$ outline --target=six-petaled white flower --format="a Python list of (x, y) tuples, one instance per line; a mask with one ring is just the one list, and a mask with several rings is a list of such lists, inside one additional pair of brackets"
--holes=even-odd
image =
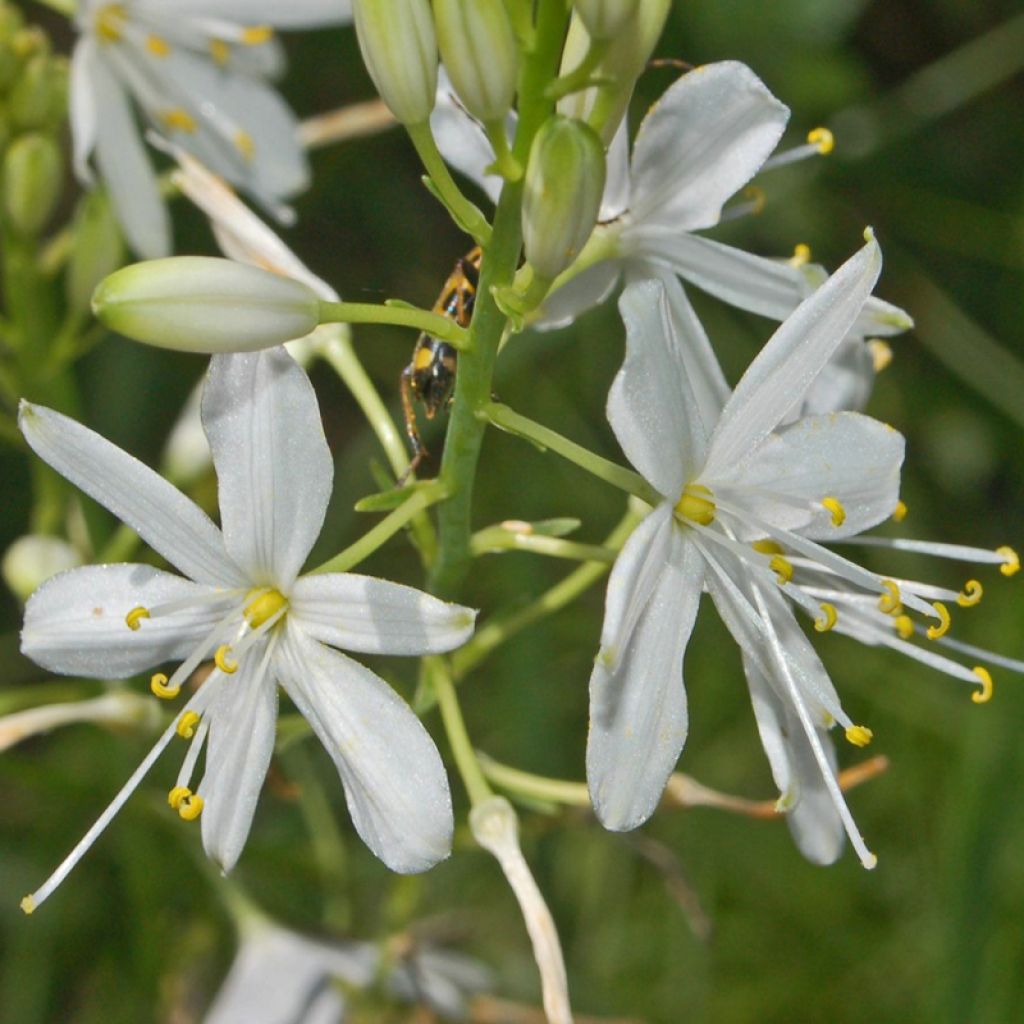
[(133, 101), (157, 133), (170, 138), (282, 217), (290, 215), (280, 202), (307, 187), (308, 169), (292, 113), (266, 79), (280, 72), (284, 60), (272, 28), (301, 28), (348, 21), (348, 4), (342, 0), (182, 0), (171, 4), (155, 0), (83, 0), (76, 21), (81, 37), (73, 53), (70, 108), (76, 171), (81, 181), (90, 182), (90, 158), (107, 185), (130, 247), (143, 258), (166, 256), (171, 248), (169, 219), (132, 110)]
[[(332, 486), (333, 469), (314, 392), (305, 374), (281, 348), (257, 354), (215, 356), (203, 396), (203, 419), (218, 476), (222, 529), (163, 478), (89, 429), (51, 410), (23, 403), (20, 420), (27, 441), (44, 460), (135, 529), (150, 546), (182, 572), (182, 577), (145, 565), (99, 565), (64, 572), (44, 584), (28, 602), (21, 644), (26, 654), (53, 671), (100, 677), (126, 677), (171, 660), (182, 661), (172, 675), (154, 674), (151, 685), (157, 696), (174, 698), (205, 659), (214, 658), (215, 669), (193, 694), (112, 805), (47, 883), (25, 903), (28, 910), (45, 899), (82, 855), (176, 733), (192, 741), (169, 801), (186, 819), (202, 813), (202, 837), (207, 853), (229, 871), (244, 846), (274, 745), (278, 683), (304, 715), (338, 767), (355, 828), (374, 853), (396, 872), (423, 871), (449, 852), (453, 820), (446, 774), (432, 739), (407, 705), (377, 675), (334, 650), (411, 655), (447, 651), (460, 645), (472, 632), (475, 613), (408, 587), (351, 573), (298, 574), (321, 528)], [(198, 756), (205, 745), (205, 770), (194, 793), (190, 787)]]
[[(896, 512), (904, 440), (894, 429), (855, 412), (790, 419), (815, 379), (861, 314), (880, 271), (881, 255), (873, 240), (788, 317), (730, 393), (704, 334), (677, 282), (641, 281), (628, 285), (619, 304), (627, 330), (627, 356), (609, 395), (608, 416), (624, 453), (663, 498), (632, 535), (615, 563), (608, 588), (600, 651), (591, 678), (591, 723), (587, 754), (588, 778), (595, 810), (607, 828), (635, 828), (653, 812), (688, 732), (686, 698), (681, 680), (683, 656), (705, 588), (741, 649), (761, 737), (797, 843), (808, 858), (825, 863), (839, 855), (844, 825), (864, 865), (874, 866), (838, 787), (828, 731), (837, 721), (855, 746), (868, 743), (871, 731), (852, 723), (786, 599), (812, 616), (819, 632), (839, 625), (854, 636), (882, 630), (865, 609), (886, 622), (889, 637), (906, 630), (910, 610), (926, 617), (929, 636), (938, 640), (950, 625), (943, 598), (975, 603), (970, 584), (962, 595), (924, 584), (881, 577), (836, 554), (818, 541), (850, 539)], [(987, 671), (944, 660), (943, 669), (976, 685), (975, 699), (985, 699), (992, 688)], [(1018, 563), (1013, 551), (985, 552), (961, 548), (957, 557), (1003, 564), (1004, 573)], [(921, 550), (952, 556), (945, 546), (920, 544)]]

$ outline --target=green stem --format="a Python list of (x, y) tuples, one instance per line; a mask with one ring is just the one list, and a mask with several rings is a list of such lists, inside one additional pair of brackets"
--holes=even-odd
[(610, 40), (592, 41), (587, 53), (576, 68), (552, 82), (546, 90), (546, 95), (550, 98), (556, 100), (595, 84), (591, 79), (592, 73), (602, 60), (610, 44)]
[(465, 725), (452, 677), (444, 660), (436, 655), (424, 658), (426, 670), (430, 676), (431, 686), (441, 712), (442, 719), (456, 764), (472, 805), (476, 806), (494, 795), (485, 778)]
[(489, 421), (501, 429), (532, 442), (542, 450), (550, 450), (602, 480), (637, 497), (653, 506), (661, 502), (662, 497), (638, 474), (591, 452), (554, 431), (535, 422), (515, 412), (507, 406), (492, 402), (481, 412)]
[(416, 328), (440, 339), (461, 350), (467, 346), (467, 332), (452, 320), (435, 313), (403, 305), (390, 305), (320, 301), (320, 324), (342, 323), (386, 324)]
[(512, 550), (523, 551), (558, 558), (609, 563), (614, 562), (618, 552), (608, 548), (569, 541), (560, 538), (512, 531), (498, 527), (491, 527), (477, 533), (472, 538), (471, 549), (474, 556)]
[[(478, 414), (490, 401), (494, 365), (507, 320), (496, 303), (493, 291), (511, 285), (521, 249), (520, 211), (523, 185), (521, 181), (504, 185), (497, 209), (491, 241), (485, 252), (470, 335), (470, 348), (461, 356), (440, 475), (451, 495), (439, 511), (439, 554), (431, 576), (432, 591), (443, 596), (454, 595), (471, 565), (470, 539), (473, 486), (486, 422)], [(569, 13), (563, 0), (538, 0), (536, 48), (525, 57), (519, 83), (519, 121), (512, 155), (524, 166), (534, 135), (553, 109), (553, 102), (543, 97), (546, 86), (555, 75)]]
[(76, 0), (36, 0), (36, 2), (70, 18), (74, 17), (77, 12), (78, 5)]
[(431, 505), (444, 499), (446, 492), (443, 484), (439, 481), (433, 481), (422, 488), (357, 541), (326, 562), (314, 569), (312, 573), (346, 572), (369, 556), (409, 522)]
[(495, 153), (495, 161), (488, 170), (504, 178), (508, 181), (517, 181), (523, 176), (523, 166), (513, 157), (508, 145), (508, 141), (504, 122), (500, 120), (485, 125), (485, 131)]
[(478, 752), (477, 756), (478, 762), (486, 778), (502, 789), (531, 798), (572, 806), (589, 808), (591, 804), (587, 784), (554, 779), (527, 772), (499, 763), (488, 756)]
[(407, 131), (434, 186), (437, 195), (448, 209), (457, 224), (474, 238), (478, 245), (486, 247), (491, 237), (491, 228), (481, 211), (464, 196), (454, 181), (438, 149), (428, 121), (417, 125), (406, 125)]

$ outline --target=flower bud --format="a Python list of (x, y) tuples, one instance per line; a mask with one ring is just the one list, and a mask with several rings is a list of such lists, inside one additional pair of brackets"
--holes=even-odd
[(438, 62), (437, 45), (429, 0), (352, 0), (354, 20), (361, 52), (368, 71), (385, 103), (400, 122), (407, 124), (419, 124), (427, 121), (435, 103)]
[(518, 44), (503, 0), (434, 0), (438, 42), (443, 62), (459, 98), (470, 113), (485, 124), (503, 119), (511, 107), (517, 84), (519, 56)]
[(88, 309), (93, 292), (102, 280), (123, 264), (124, 244), (122, 233), (112, 207), (109, 196), (104, 189), (84, 193), (79, 201), (74, 218), (67, 272), (65, 276), (65, 292), (69, 308), (77, 312)]
[(48, 222), (60, 197), (63, 178), (63, 162), (60, 148), (51, 136), (37, 133), (20, 136), (10, 147), (3, 160), (3, 208), (11, 226), (24, 235), (36, 235)]
[(82, 565), (83, 558), (76, 548), (63, 539), (53, 536), (38, 534), (28, 534), (17, 539), (4, 554), (1, 568), (4, 581), (18, 599), (24, 601), (44, 582), (55, 574)]
[(8, 109), (12, 123), (21, 130), (56, 127), (65, 116), (68, 85), (68, 68), (65, 60), (47, 55), (37, 55), (30, 60), (19, 74), (9, 96)]
[(539, 130), (532, 143), (526, 174), (522, 211), (523, 238), (526, 258), (540, 278), (551, 281), (574, 260), (589, 237), (595, 224), (604, 187), (605, 161), (602, 144), (596, 133), (582, 122), (555, 114)]
[(171, 257), (128, 266), (107, 277), (97, 288), (91, 305), (95, 314), (108, 328), (151, 345), (193, 352), (256, 351), (309, 334), (319, 323), (319, 297), (305, 284), (262, 269), (224, 259), (201, 257)]
[(573, 0), (573, 7), (592, 40), (611, 40), (625, 27), (628, 20), (634, 16), (639, 0)]

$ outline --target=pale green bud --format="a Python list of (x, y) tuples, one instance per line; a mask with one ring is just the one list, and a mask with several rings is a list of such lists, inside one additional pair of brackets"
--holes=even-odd
[(597, 218), (605, 183), (605, 158), (602, 144), (596, 133), (582, 122), (555, 114), (544, 123), (533, 140), (526, 172), (522, 209), (523, 240), (526, 258), (541, 279), (551, 281), (575, 259), (591, 234)]
[(67, 107), (68, 69), (66, 60), (46, 55), (38, 55), (30, 59), (18, 76), (9, 95), (8, 108), (12, 123), (23, 130), (56, 127), (65, 116)]
[(63, 180), (63, 162), (61, 150), (52, 137), (38, 133), (20, 136), (8, 149), (3, 161), (3, 209), (10, 223), (18, 232), (27, 235), (36, 235), (48, 222), (60, 197)]
[(0, 568), (5, 582), (12, 592), (19, 600), (24, 601), (45, 581), (58, 573), (82, 565), (84, 560), (76, 548), (63, 539), (53, 536), (38, 534), (28, 534), (17, 539), (5, 552)]
[(469, 113), (485, 124), (503, 119), (512, 106), (518, 77), (519, 47), (503, 0), (434, 0), (434, 10), (441, 57), (457, 94)]
[(98, 287), (91, 302), (94, 313), (107, 326), (123, 335), (155, 346), (193, 352), (255, 351), (307, 335), (319, 323), (319, 298), (308, 286), (292, 279), (235, 261), (203, 257), (173, 257), (129, 265), (106, 278)]
[(94, 291), (102, 279), (122, 265), (124, 254), (123, 236), (107, 193), (101, 190), (86, 192), (80, 200), (75, 214), (67, 272), (65, 276), (66, 295), (69, 307), (76, 312), (88, 309)]
[(635, 14), (639, 0), (573, 0), (574, 9), (592, 39), (597, 40), (610, 40), (626, 27), (627, 23)]
[(368, 71), (385, 103), (400, 122), (407, 124), (420, 124), (427, 121), (435, 103), (438, 63), (437, 45), (429, 0), (353, 0), (352, 7), (359, 45)]

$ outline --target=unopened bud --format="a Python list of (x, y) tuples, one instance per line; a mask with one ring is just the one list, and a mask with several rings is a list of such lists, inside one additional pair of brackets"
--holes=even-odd
[(517, 84), (519, 57), (518, 44), (503, 0), (434, 0), (438, 42), (443, 62), (458, 96), (469, 113), (485, 124), (503, 119), (511, 107)]
[(54, 127), (61, 121), (66, 111), (66, 96), (68, 85), (67, 63), (62, 59), (41, 54), (31, 58), (20, 72), (10, 92), (8, 108), (12, 124), (21, 130)]
[(319, 321), (319, 298), (306, 284), (254, 267), (224, 259), (201, 257), (173, 257), (128, 266), (107, 277), (96, 290), (92, 303), (94, 313), (106, 326), (126, 336), (156, 346), (194, 352), (255, 351), (304, 336), (316, 327)]
[(539, 130), (532, 143), (526, 174), (522, 210), (523, 239), (526, 257), (538, 276), (547, 281), (552, 280), (576, 258), (594, 228), (604, 187), (605, 161), (602, 144), (596, 133), (582, 122), (555, 114)]
[(88, 309), (93, 292), (102, 280), (122, 265), (124, 253), (123, 237), (108, 195), (103, 189), (85, 193), (78, 202), (71, 237), (71, 247), (65, 279), (68, 306), (76, 312)]
[(438, 63), (437, 45), (429, 0), (352, 0), (353, 15), (359, 43), (366, 67), (385, 103), (400, 122), (407, 124), (420, 124), (427, 121), (435, 103)]
[(36, 235), (48, 222), (60, 197), (63, 174), (62, 155), (59, 147), (52, 137), (34, 132), (20, 137), (10, 146), (3, 160), (3, 208), (10, 223), (20, 234)]
[(635, 15), (639, 0), (573, 0), (573, 6), (592, 40), (611, 40), (625, 27), (627, 22)]
[(5, 583), (19, 600), (24, 601), (45, 581), (56, 574), (83, 564), (83, 558), (76, 548), (63, 539), (53, 536), (38, 534), (28, 534), (17, 539), (5, 552), (2, 562), (2, 573)]

